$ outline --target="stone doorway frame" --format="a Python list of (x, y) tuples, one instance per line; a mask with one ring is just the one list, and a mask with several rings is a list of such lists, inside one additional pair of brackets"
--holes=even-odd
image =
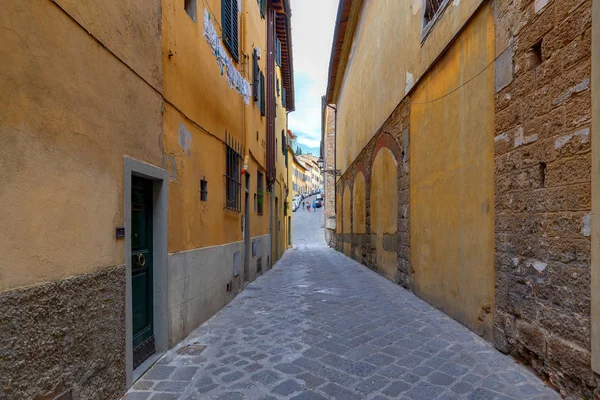
[[(168, 227), (168, 171), (125, 156), (124, 163), (124, 215), (125, 237), (126, 289), (126, 324), (126, 352), (125, 356), (126, 364), (126, 390), (131, 387), (135, 380), (141, 376), (169, 347), (168, 284), (168, 245), (167, 241)], [(154, 314), (155, 354), (133, 371), (132, 321), (131, 240), (129, 235), (131, 228), (131, 183), (133, 174), (153, 181), (153, 241), (154, 275), (153, 280)]]

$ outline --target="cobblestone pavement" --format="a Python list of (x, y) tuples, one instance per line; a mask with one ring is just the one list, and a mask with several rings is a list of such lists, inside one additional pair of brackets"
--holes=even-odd
[(295, 399), (299, 400), (330, 399), (447, 399), (491, 400), (510, 399), (560, 399), (559, 395), (544, 385), (536, 376), (447, 316), (403, 289), (341, 254), (324, 246), (320, 237), (322, 212), (309, 217), (305, 213), (293, 215), (299, 221), (295, 248), (288, 251), (276, 266), (247, 287), (234, 301), (168, 353), (136, 383), (127, 396), (127, 400), (148, 399)]

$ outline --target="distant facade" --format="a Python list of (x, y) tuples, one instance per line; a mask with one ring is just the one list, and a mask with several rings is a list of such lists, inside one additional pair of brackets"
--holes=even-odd
[(298, 155), (298, 160), (306, 167), (307, 171), (307, 187), (309, 192), (322, 189), (323, 181), (323, 177), (317, 162), (318, 157), (309, 154), (305, 155)]
[(308, 185), (309, 176), (308, 174), (308, 170), (295, 154), (292, 159), (293, 178), (292, 189), (295, 196), (301, 194), (305, 194), (309, 192)]
[[(596, 191), (600, 177), (596, 155), (600, 124), (598, 101), (600, 83), (598, 55), (600, 14), (598, 1), (404, 1), (392, 2), (341, 0), (339, 7), (325, 103), (335, 108), (335, 167), (341, 171), (335, 191), (335, 247), (413, 292), (495, 344), (497, 348), (526, 362), (566, 396), (582, 398), (598, 397), (596, 373), (600, 373), (600, 241)], [(326, 150), (325, 160), (331, 164), (332, 153)], [(324, 132), (331, 126), (327, 114)]]
[(0, 87), (7, 100), (0, 109), (2, 171), (0, 175), (0, 310), (0, 399), (52, 399), (70, 395), (74, 399), (116, 399), (161, 354), (226, 305), (251, 281), (271, 267), (291, 244), (290, 178), (286, 116), (295, 109), (289, 0), (243, 1), (218, 0), (144, 1), (55, 1), (7, 0), (0, 5), (1, 36), (0, 57), (4, 62)]

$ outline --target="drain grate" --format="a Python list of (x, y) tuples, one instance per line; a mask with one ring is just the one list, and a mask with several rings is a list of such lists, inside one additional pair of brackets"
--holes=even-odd
[(198, 344), (191, 344), (182, 347), (175, 352), (179, 355), (188, 355), (192, 356), (199, 355), (207, 348), (207, 346)]

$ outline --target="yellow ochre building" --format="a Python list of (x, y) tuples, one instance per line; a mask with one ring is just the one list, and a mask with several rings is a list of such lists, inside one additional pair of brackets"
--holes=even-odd
[[(0, 45), (2, 105), (0, 109), (0, 227), (0, 347), (5, 350), (0, 361), (0, 399), (54, 398), (68, 392), (76, 399), (116, 399), (154, 360), (227, 304), (251, 281), (271, 267), (291, 244), (291, 213), (292, 177), (286, 116), (295, 109), (290, 0), (155, 0), (139, 1), (7, 0), (0, 3), (0, 23), (3, 27)], [(87, 340), (93, 331), (94, 343)]]

